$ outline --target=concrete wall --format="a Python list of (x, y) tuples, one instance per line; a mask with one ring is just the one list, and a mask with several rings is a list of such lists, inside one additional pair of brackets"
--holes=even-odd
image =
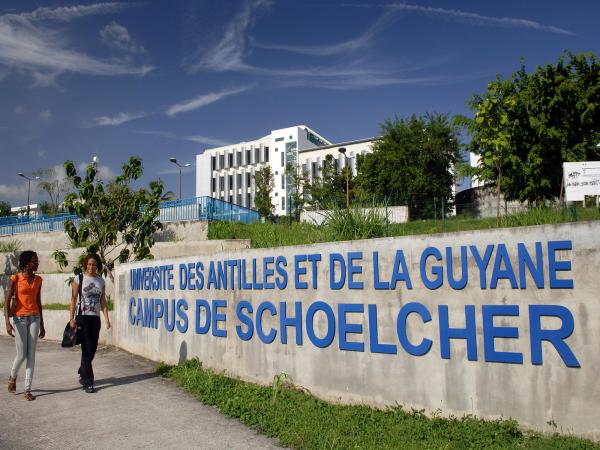
[[(368, 215), (372, 210), (385, 220), (386, 216), (389, 223), (407, 223), (409, 220), (409, 210), (407, 206), (391, 206), (393, 207), (381, 208), (362, 208), (361, 211), (363, 215)], [(312, 211), (302, 211), (300, 218), (301, 222), (306, 222), (318, 225), (322, 224), (326, 219), (330, 211), (324, 210), (316, 210)]]
[[(20, 234), (0, 236), (0, 243), (5, 243), (16, 240), (19, 241), (21, 250), (32, 249), (36, 251), (54, 251), (58, 249), (66, 249), (70, 247), (69, 239), (64, 231), (56, 231), (54, 232), (20, 233)], [(199, 222), (183, 221), (181, 222), (171, 222), (163, 224), (163, 230), (155, 233), (154, 237), (157, 242), (192, 241), (202, 241), (207, 239), (208, 224), (205, 222)]]
[[(43, 279), (42, 299), (44, 303), (66, 303), (70, 302), (71, 288), (66, 282), (73, 273), (73, 267), (84, 250), (83, 248), (65, 250), (70, 264), (64, 269), (60, 269), (52, 257), (52, 251), (38, 251), (39, 264), (38, 273)], [(231, 240), (217, 240), (190, 242), (181, 241), (173, 242), (158, 242), (152, 247), (152, 252), (156, 259), (190, 255), (188, 256), (207, 255), (224, 251), (250, 248), (250, 240)], [(4, 274), (0, 276), (0, 299), (4, 300), (9, 282), (10, 274), (16, 273), (18, 266), (18, 255), (9, 253), (0, 253), (0, 265), (4, 270)], [(112, 280), (107, 279), (106, 292), (114, 298), (114, 290)]]
[[(559, 431), (600, 440), (600, 384), (596, 381), (600, 360), (600, 310), (597, 269), (600, 265), (600, 222), (581, 223), (334, 243), (271, 249), (228, 251), (208, 255), (124, 265), (117, 268), (114, 343), (128, 351), (156, 360), (175, 363), (182, 358), (198, 357), (207, 366), (259, 383), (270, 383), (274, 375), (284, 372), (297, 384), (326, 400), (383, 406), (397, 404), (455, 415), (472, 414), (485, 418), (512, 417), (524, 425), (543, 431), (556, 431), (547, 422), (556, 423)], [(131, 290), (130, 269), (172, 265), (174, 290)], [(210, 263), (245, 260), (247, 280), (231, 289), (208, 288)], [(287, 266), (266, 265), (276, 273), (266, 280), (284, 280), (279, 269), (289, 277), (284, 289), (239, 289), (246, 283), (252, 283), (252, 263), (257, 261), (257, 280), (264, 280), (263, 261), (285, 256)], [(166, 330), (164, 317), (151, 320), (145, 325), (144, 299), (181, 308), (177, 316), (169, 320), (178, 324), (172, 332)], [(523, 243), (535, 262), (538, 242), (543, 276), (534, 278), (524, 270), (525, 289), (519, 276), (518, 244)], [(193, 269), (205, 265), (203, 290), (179, 289), (180, 264)], [(347, 267), (356, 266), (346, 277), (365, 286), (336, 288), (330, 283), (339, 276), (339, 263), (330, 264), (331, 254), (343, 255)], [(461, 279), (461, 245), (466, 253), (467, 285), (449, 286), (446, 262), (452, 261), (454, 280)], [(297, 317), (296, 301), (302, 316), (299, 346), (294, 325), (281, 328), (282, 302), (287, 305), (287, 318)], [(441, 329), (466, 328), (474, 330), (468, 346), (465, 339), (443, 339)], [(214, 308), (207, 329), (203, 329), (207, 319), (206, 309), (197, 307), (196, 300), (225, 301), (227, 306)], [(410, 274), (411, 290), (402, 279), (394, 289), (384, 289), (382, 283), (391, 281), (391, 273)], [(490, 262), (480, 271), (472, 255), (473, 248), (483, 256), (491, 244)], [(444, 266), (443, 284), (436, 288), (426, 286), (438, 265)], [(294, 256), (320, 254), (321, 262), (315, 262), (316, 288), (313, 284), (313, 266), (300, 256), (297, 271)], [(397, 317), (418, 303), (432, 318), (413, 313), (404, 320)], [(250, 327), (240, 317), (250, 317), (255, 330), (247, 341), (241, 337)], [(421, 260), (431, 246), (440, 250), (442, 262), (431, 256)], [(429, 350), (420, 353), (411, 347), (427, 341), (432, 341)], [(235, 309), (245, 300), (254, 312), (245, 309), (239, 317)], [(373, 268), (377, 256), (379, 283), (377, 287)], [(508, 265), (515, 269), (515, 287), (510, 279)], [(496, 318), (483, 313), (496, 307)], [(403, 252), (407, 270), (402, 267), (399, 249)], [(568, 358), (568, 351), (572, 352), (580, 368)], [(282, 328), (287, 329), (287, 345), (283, 343)], [(318, 310), (310, 320), (308, 311), (318, 306)], [(490, 289), (493, 277), (498, 278), (496, 288)], [(445, 310), (448, 315), (448, 325), (442, 325)], [(328, 332), (334, 333), (331, 342), (325, 342)], [(275, 315), (269, 311), (266, 301), (271, 302)], [(295, 276), (307, 286), (295, 285)], [(271, 343), (268, 334), (272, 331), (277, 333)], [(331, 309), (330, 319), (325, 312), (327, 304)], [(569, 250), (562, 241), (570, 242), (573, 249)], [(348, 252), (362, 252), (362, 258)], [(565, 288), (571, 278), (574, 287)], [(574, 329), (569, 331), (569, 315)], [(262, 308), (262, 321), (256, 317)], [(545, 310), (537, 322), (535, 316)], [(452, 258), (445, 256), (448, 247)], [(447, 342), (448, 356), (443, 354)]]
[[(69, 319), (69, 310), (48, 310), (43, 312), (46, 334), (45, 339), (55, 341), (62, 341), (63, 332), (66, 324)], [(103, 315), (101, 318), (102, 322), (99, 339), (99, 344), (106, 345), (112, 345), (112, 329), (107, 331), (105, 324)], [(0, 335), (7, 336), (4, 318), (0, 322)], [(113, 318), (113, 312), (109, 312), (112, 326)], [(9, 362), (5, 362), (5, 364), (9, 364)]]

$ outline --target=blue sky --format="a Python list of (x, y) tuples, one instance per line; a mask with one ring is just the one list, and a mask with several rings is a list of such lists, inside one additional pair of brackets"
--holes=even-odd
[[(178, 192), (178, 169), (167, 160), (172, 155), (183, 163), (195, 163), (194, 157), (205, 148), (257, 138), (274, 129), (299, 124), (308, 125), (333, 142), (377, 136), (383, 120), (428, 112), (467, 113), (466, 102), (471, 94), (482, 91), (495, 74), (510, 75), (523, 57), (529, 70), (540, 64), (556, 61), (563, 50), (600, 53), (600, 1), (441, 1), (437, 0), (402, 2), (354, 0), (327, 1), (277, 0), (227, 0), (111, 2), (2, 0), (0, 9), (0, 199), (15, 205), (26, 203), (27, 185), (16, 173), (57, 166), (69, 158), (82, 165), (98, 155), (104, 177), (108, 179), (131, 154), (143, 157), (145, 172), (143, 183), (160, 176), (168, 189)], [(195, 196), (193, 166), (183, 176), (183, 197)], [(32, 202), (47, 199), (32, 188)]]

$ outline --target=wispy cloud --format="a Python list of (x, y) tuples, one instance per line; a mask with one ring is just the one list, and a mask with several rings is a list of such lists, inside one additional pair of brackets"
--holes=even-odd
[(143, 53), (146, 51), (144, 47), (138, 44), (134, 41), (125, 27), (113, 21), (113, 22), (105, 27), (100, 31), (100, 35), (102, 42), (109, 46), (125, 52), (134, 53)]
[(245, 65), (243, 62), (244, 53), (246, 49), (248, 37), (247, 32), (254, 22), (257, 14), (271, 6), (272, 0), (245, 0), (238, 14), (229, 22), (221, 39), (211, 48), (206, 51), (201, 50), (197, 52), (185, 61), (184, 64), (192, 74), (204, 70), (216, 71), (218, 72), (242, 69)]
[(432, 7), (403, 3), (391, 3), (382, 5), (366, 4), (346, 4), (342, 6), (351, 7), (374, 8), (384, 7), (393, 10), (399, 10), (420, 13), (431, 16), (436, 16), (450, 18), (466, 23), (479, 26), (491, 26), (513, 28), (523, 28), (549, 32), (567, 35), (574, 35), (574, 32), (555, 26), (542, 24), (538, 22), (521, 18), (487, 16), (475, 13), (460, 10)]
[(26, 110), (22, 105), (16, 105), (14, 109), (14, 113), (17, 114), (23, 114), (27, 111)]
[(184, 140), (193, 141), (191, 142), (201, 143), (217, 147), (228, 145), (232, 142), (205, 136), (195, 135), (197, 136), (189, 136), (183, 137)]
[(145, 75), (154, 68), (147, 66), (137, 66), (127, 59), (115, 60), (100, 60), (71, 48), (62, 29), (50, 26), (54, 22), (66, 22), (86, 15), (116, 12), (131, 5), (121, 3), (101, 3), (92, 5), (55, 8), (40, 8), (30, 13), (14, 14), (7, 14), (0, 16), (0, 64), (10, 68), (31, 73), (38, 85), (49, 85), (55, 82), (57, 76), (65, 72), (98, 75)]
[(42, 110), (39, 115), (42, 119), (49, 120), (52, 116), (52, 114), (50, 110), (44, 109), (46, 110)]
[(178, 114), (192, 111), (218, 101), (225, 97), (237, 94), (245, 91), (249, 89), (249, 85), (235, 88), (205, 94), (173, 105), (166, 110), (166, 114), (172, 117)]
[(45, 158), (46, 154), (46, 151), (44, 150), (40, 150), (36, 152), (36, 155), (41, 159)]
[(78, 18), (89, 15), (108, 14), (118, 12), (126, 8), (138, 5), (133, 2), (129, 3), (111, 2), (104, 2), (88, 5), (81, 5), (66, 7), (49, 8), (45, 7), (38, 8), (32, 12), (20, 14), (23, 17), (30, 20), (51, 20), (65, 22)]
[(166, 131), (150, 130), (135, 130), (134, 132), (138, 134), (152, 135), (169, 139), (185, 140), (198, 143), (201, 143), (217, 147), (227, 145), (231, 143), (231, 141), (221, 139), (212, 137), (196, 135), (192, 136), (179, 136), (171, 132)]
[[(248, 36), (258, 13), (270, 5), (270, 2), (247, 0), (239, 11), (225, 27), (225, 31), (221, 39), (212, 48), (199, 50), (183, 62), (192, 74), (200, 71), (219, 72), (237, 72), (263, 78), (270, 87), (310, 86), (329, 89), (348, 90), (398, 84), (434, 84), (447, 83), (449, 79), (429, 76), (403, 76), (405, 72), (415, 71), (415, 67), (386, 67), (381, 63), (374, 63), (366, 58), (356, 58), (344, 61), (343, 66), (339, 63), (298, 68), (275, 68), (263, 66), (257, 66), (247, 63), (245, 59), (249, 52), (247, 48), (253, 41)], [(381, 15), (366, 31), (356, 38), (338, 44), (315, 46), (300, 46), (274, 45), (259, 43), (258, 47), (283, 50), (315, 56), (328, 56), (351, 52), (366, 48), (370, 45), (374, 36), (390, 23), (397, 11), (390, 10)]]
[(27, 189), (27, 185), (24, 183), (20, 183), (18, 184), (0, 184), (0, 198), (7, 200), (12, 203), (18, 201), (22, 201), (26, 204)]
[(96, 126), (116, 126), (134, 120), (147, 116), (147, 113), (142, 112), (138, 113), (120, 113), (113, 116), (100, 116), (93, 119)]
[(335, 44), (328, 44), (312, 46), (304, 46), (284, 45), (255, 42), (255, 45), (260, 48), (286, 51), (296, 53), (317, 56), (330, 56), (354, 52), (361, 49), (368, 48), (372, 43), (374, 36), (386, 27), (393, 19), (395, 12), (390, 10), (381, 15), (365, 32), (356, 38)]

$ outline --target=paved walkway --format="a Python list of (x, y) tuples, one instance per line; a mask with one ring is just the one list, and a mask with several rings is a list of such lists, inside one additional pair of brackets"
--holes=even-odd
[(79, 386), (76, 373), (80, 356), (79, 349), (62, 349), (58, 343), (39, 340), (32, 392), (38, 397), (33, 403), (25, 401), (22, 395), (24, 372), (24, 363), (19, 375), (16, 395), (6, 393), (6, 382), (15, 352), (13, 338), (0, 336), (0, 449), (118, 449), (123, 448), (232, 449), (277, 448), (274, 441), (249, 429), (236, 420), (225, 417), (212, 407), (205, 406), (171, 382), (154, 374), (154, 363), (112, 347), (100, 347), (93, 364), (98, 392), (87, 395)]

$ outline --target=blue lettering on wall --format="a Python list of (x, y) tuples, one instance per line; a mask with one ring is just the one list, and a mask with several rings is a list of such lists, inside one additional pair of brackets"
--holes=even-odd
[(495, 347), (495, 338), (507, 338), (518, 339), (519, 335), (518, 328), (514, 327), (500, 327), (494, 325), (494, 316), (519, 316), (519, 309), (518, 305), (482, 305), (483, 326), (484, 348), (484, 357), (486, 362), (522, 364), (523, 360), (522, 354), (518, 352), (507, 352), (497, 351)]

